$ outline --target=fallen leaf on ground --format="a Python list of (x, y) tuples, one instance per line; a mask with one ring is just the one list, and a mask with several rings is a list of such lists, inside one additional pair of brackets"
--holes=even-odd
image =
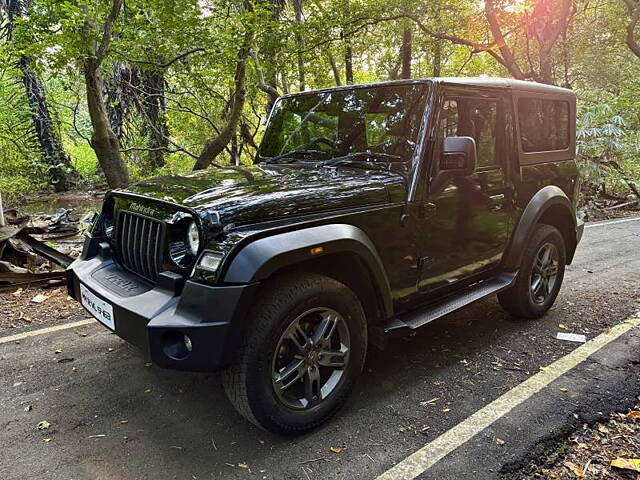
[(151, 393), (152, 389), (151, 391), (151, 388), (145, 388), (144, 393)]
[(565, 392), (565, 393), (569, 391), (569, 389), (565, 387), (561, 388), (560, 389), (561, 392)]
[(125, 419), (121, 419), (120, 422), (122, 424), (127, 424), (129, 422), (128, 419), (124, 418)]
[(640, 411), (632, 411), (628, 413), (628, 416), (631, 417), (632, 420), (636, 420), (639, 416), (640, 418)]
[(505, 443), (505, 441), (501, 439), (496, 437), (495, 439), (495, 443), (498, 445), (504, 445)]
[(56, 354), (59, 354), (63, 352), (63, 349), (57, 349), (53, 352)]
[(567, 461), (568, 462), (564, 462), (565, 467), (567, 467), (576, 477), (580, 478), (584, 478), (585, 474), (583, 469), (579, 466), (571, 462)]
[(248, 469), (250, 468), (247, 464), (243, 463), (239, 463), (237, 466), (244, 469)]
[(342, 449), (341, 447), (330, 447), (330, 451), (337, 454), (337, 453), (341, 453)]
[(23, 291), (23, 290), (24, 289), (20, 288), (11, 294), (14, 296), (16, 296), (16, 297), (21, 295)]
[(617, 458), (611, 461), (611, 466), (621, 469), (629, 470), (634, 471), (640, 473), (640, 459)]
[(48, 299), (49, 297), (42, 294), (39, 294), (37, 295), (31, 299), (31, 302), (36, 303), (42, 303)]
[(50, 423), (47, 421), (41, 421), (37, 424), (37, 428), (40, 430), (46, 430), (50, 427)]
[(28, 405), (24, 407), (24, 411), (26, 412), (30, 412), (32, 409), (33, 408), (32, 405)]
[(43, 442), (47, 443), (51, 441), (53, 439), (49, 438), (45, 438), (44, 440), (43, 438)]

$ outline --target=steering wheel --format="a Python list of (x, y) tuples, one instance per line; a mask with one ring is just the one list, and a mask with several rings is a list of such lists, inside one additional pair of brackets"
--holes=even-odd
[(311, 146), (315, 146), (317, 144), (323, 144), (331, 148), (331, 149), (335, 149), (336, 147), (336, 143), (330, 139), (323, 137), (318, 137), (311, 140), (310, 144)]

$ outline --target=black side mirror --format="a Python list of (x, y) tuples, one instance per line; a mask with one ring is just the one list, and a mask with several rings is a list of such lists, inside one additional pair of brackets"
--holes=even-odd
[(477, 153), (475, 141), (472, 137), (457, 136), (453, 137), (447, 137), (443, 139), (442, 152), (439, 165), (440, 171), (453, 173), (465, 176), (471, 175), (475, 172), (477, 165)]

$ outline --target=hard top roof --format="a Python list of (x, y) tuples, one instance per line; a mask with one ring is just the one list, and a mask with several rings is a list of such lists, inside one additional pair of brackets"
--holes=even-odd
[(368, 88), (389, 85), (401, 85), (425, 83), (439, 83), (443, 84), (475, 86), (484, 87), (505, 88), (513, 90), (530, 92), (535, 93), (575, 96), (574, 92), (568, 89), (541, 83), (503, 78), (485, 77), (438, 77), (436, 78), (413, 79), (395, 80), (362, 84), (340, 86), (283, 95), (283, 97), (287, 97), (292, 96), (315, 92), (323, 92), (345, 90), (356, 88)]

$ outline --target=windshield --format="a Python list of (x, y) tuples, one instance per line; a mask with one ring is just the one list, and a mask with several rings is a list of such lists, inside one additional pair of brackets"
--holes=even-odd
[(427, 89), (427, 84), (411, 84), (361, 88), (304, 94), (281, 99), (276, 104), (258, 152), (259, 160), (289, 157), (299, 159), (325, 160), (336, 157), (370, 153), (375, 161), (408, 161), (415, 148), (424, 108)]

